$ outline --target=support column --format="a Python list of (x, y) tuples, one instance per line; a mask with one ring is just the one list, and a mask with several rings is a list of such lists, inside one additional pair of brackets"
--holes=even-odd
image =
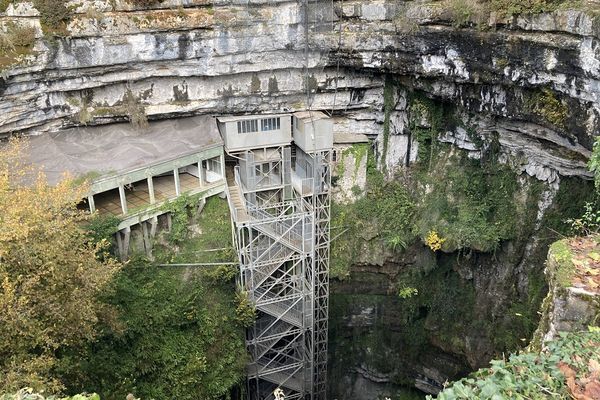
[(95, 203), (94, 199), (93, 194), (88, 196), (88, 202), (89, 208), (91, 213), (94, 213), (96, 210)]
[(225, 179), (225, 160), (224, 153), (221, 153), (220, 157), (221, 173), (222, 179)]
[(175, 186), (176, 192), (176, 196), (180, 196), (181, 194), (181, 190), (179, 174), (179, 169), (177, 168), (173, 170), (174, 176)]
[(128, 259), (129, 248), (131, 235), (131, 227), (127, 227), (124, 229), (123, 250), (123, 251), (121, 255), (120, 254), (122, 260), (124, 261)]
[(141, 224), (143, 236), (143, 237), (144, 248), (146, 253), (150, 258), (152, 255), (152, 243), (149, 234), (148, 226), (147, 225), (147, 221), (142, 221)]
[(166, 215), (167, 221), (167, 231), (170, 232), (171, 232), (172, 224), (172, 216), (170, 212), (169, 211)]
[(119, 191), (120, 200), (123, 214), (126, 215), (128, 212), (126, 197), (124, 186), (121, 184), (118, 189)]
[(158, 225), (158, 218), (157, 216), (153, 216), (150, 221), (151, 225), (150, 234), (151, 238), (154, 238), (156, 234)]
[(198, 173), (199, 185), (201, 189), (204, 185), (203, 176), (204, 172), (202, 166), (203, 160), (201, 159), (198, 163)]
[(149, 193), (150, 204), (155, 204), (156, 202), (154, 189), (153, 182), (153, 178), (154, 177), (150, 176), (147, 178), (147, 182)]
[(121, 232), (120, 230), (116, 232), (116, 238), (118, 253), (120, 257), (123, 253), (123, 244), (122, 239)]

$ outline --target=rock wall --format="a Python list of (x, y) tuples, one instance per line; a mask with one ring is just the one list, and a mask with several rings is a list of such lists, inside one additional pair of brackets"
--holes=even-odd
[[(504, 149), (519, 160), (524, 171), (545, 180), (555, 180), (558, 174), (586, 176), (585, 164), (600, 118), (600, 57), (598, 47), (599, 30), (592, 17), (578, 11), (560, 11), (550, 14), (491, 21), (486, 29), (453, 27), (439, 7), (421, 1), (397, 2), (334, 1), (330, 2), (250, 1), (246, 3), (196, 0), (170, 0), (159, 3), (151, 10), (136, 9), (125, 0), (73, 1), (77, 12), (69, 27), (69, 37), (37, 40), (34, 51), (22, 64), (4, 70), (0, 88), (0, 133), (21, 132), (34, 134), (80, 123), (92, 124), (128, 119), (123, 106), (129, 90), (152, 119), (202, 113), (235, 113), (305, 109), (310, 107), (334, 112), (338, 132), (366, 134), (377, 138), (383, 150), (384, 92), (386, 77), (411, 91), (418, 90), (477, 115), (478, 134), (498, 134)], [(409, 144), (405, 93), (396, 93), (390, 116), (387, 163), (391, 169), (403, 163)], [(0, 21), (4, 25), (11, 22), (34, 25), (41, 32), (36, 10), (28, 2), (10, 6)], [(461, 146), (460, 137), (451, 140)]]
[(548, 294), (543, 303), (539, 327), (536, 331), (530, 346), (533, 350), (540, 350), (546, 342), (557, 339), (560, 332), (568, 332), (585, 331), (590, 326), (597, 326), (600, 322), (600, 264), (598, 235), (587, 237), (564, 239), (553, 244), (549, 251), (546, 272), (549, 288)]

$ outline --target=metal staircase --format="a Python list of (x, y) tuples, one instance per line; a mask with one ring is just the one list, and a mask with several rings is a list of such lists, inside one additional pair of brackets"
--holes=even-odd
[[(234, 239), (240, 262), (240, 285), (256, 308), (257, 316), (254, 326), (247, 330), (246, 344), (252, 360), (247, 367), (249, 400), (274, 399), (273, 393), (278, 387), (284, 391), (286, 400), (297, 399), (325, 399), (327, 340), (328, 261), (329, 253), (329, 158), (318, 156), (319, 164), (315, 163), (315, 178), (310, 180), (311, 190), (295, 190), (291, 182), (291, 150), (289, 146), (255, 150), (250, 149), (230, 155), (239, 165), (227, 169), (227, 195), (234, 228)], [(261, 160), (268, 154), (270, 163), (276, 162), (281, 168), (268, 170), (269, 173), (279, 173), (276, 177), (264, 176), (259, 180), (250, 177)], [(261, 185), (264, 180), (271, 182), (282, 182), (282, 185)]]

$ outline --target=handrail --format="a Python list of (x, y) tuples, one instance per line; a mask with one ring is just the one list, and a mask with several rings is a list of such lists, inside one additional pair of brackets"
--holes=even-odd
[(233, 203), (232, 201), (230, 189), (228, 185), (225, 186), (226, 196), (227, 200), (230, 211), (232, 214), (234, 221), (238, 221), (238, 218), (237, 209)]

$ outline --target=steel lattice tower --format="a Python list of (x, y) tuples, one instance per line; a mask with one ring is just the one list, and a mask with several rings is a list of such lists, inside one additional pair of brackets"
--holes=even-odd
[[(309, 151), (311, 146), (300, 146), (289, 144), (266, 147), (251, 147), (253, 143), (244, 143), (248, 148), (227, 152), (236, 165), (228, 167), (228, 202), (231, 210), (234, 240), (240, 263), (240, 287), (256, 307), (257, 317), (254, 326), (247, 330), (246, 342), (251, 358), (247, 371), (249, 399), (274, 399), (273, 391), (278, 388), (284, 391), (286, 399), (325, 399), (326, 393), (327, 365), (330, 223), (331, 148)], [(295, 138), (302, 120), (294, 117), (294, 121), (299, 121), (293, 128)], [(293, 118), (289, 115), (276, 118)], [(325, 116), (319, 113), (323, 121)]]

